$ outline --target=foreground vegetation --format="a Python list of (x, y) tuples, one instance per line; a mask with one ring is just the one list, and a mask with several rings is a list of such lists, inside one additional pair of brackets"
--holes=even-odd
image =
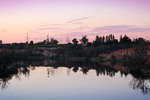
[[(110, 62), (112, 66), (113, 65), (117, 64), (116, 63), (120, 62), (124, 64), (124, 66), (130, 66), (130, 69), (141, 70), (143, 70), (143, 68), (149, 69), (149, 64), (146, 63), (149, 58), (150, 58), (147, 51), (148, 49), (149, 41), (146, 40), (142, 38), (135, 39), (131, 40), (128, 36), (120, 36), (120, 39), (115, 39), (115, 36), (111, 34), (112, 35), (105, 36), (99, 37), (101, 36), (96, 36), (95, 40), (92, 42), (88, 42), (88, 40), (87, 36), (84, 36), (78, 41), (75, 37), (72, 41), (72, 43), (64, 44), (58, 44), (58, 40), (51, 38), (50, 40), (48, 39), (41, 42), (35, 43), (32, 41), (29, 43), (20, 43), (4, 44), (0, 43), (0, 66), (1, 68), (6, 67), (9, 65), (15, 64), (16, 65), (20, 64), (20, 62), (27, 62), (27, 63), (31, 61), (41, 61), (47, 59), (58, 60), (58, 59), (70, 61), (96, 61), (100, 63), (106, 62)], [(112, 53), (118, 50), (127, 50), (131, 48), (134, 48), (133, 51), (132, 55), (129, 55), (130, 52), (126, 52), (122, 57), (121, 59), (118, 59), (116, 55)], [(103, 54), (111, 54), (111, 57), (106, 57), (100, 56)], [(81, 44), (78, 44), (80, 40)]]

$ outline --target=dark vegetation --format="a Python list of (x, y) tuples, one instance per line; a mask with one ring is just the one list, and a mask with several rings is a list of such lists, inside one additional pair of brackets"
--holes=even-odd
[(34, 60), (32, 61), (37, 60), (37, 61), (39, 60), (43, 60), (44, 58), (44, 56), (40, 53), (34, 53), (33, 47), (29, 46), (25, 44), (14, 44), (10, 45), (6, 44), (7, 45), (3, 45), (1, 46), (0, 57), (0, 68), (6, 67), (14, 63), (15, 63), (16, 66), (18, 63), (19, 62), (23, 62), (21, 61), (25, 62), (29, 62), (30, 60)]
[[(54, 58), (56, 57), (56, 59), (63, 57), (63, 58), (72, 60), (90, 60), (91, 58), (95, 58), (101, 60), (102, 62), (102, 57), (99, 56), (99, 54), (104, 53), (111, 53), (114, 51), (118, 50), (131, 48), (135, 48), (134, 51), (135, 53), (132, 57), (127, 54), (124, 55), (123, 60), (124, 64), (128, 66), (128, 63), (130, 63), (134, 68), (140, 66), (144, 65), (144, 64), (146, 61), (145, 57), (148, 58), (149, 58), (146, 51), (149, 44), (150, 43), (146, 40), (142, 38), (134, 39), (132, 40), (127, 36), (126, 35), (122, 37), (123, 36), (120, 36), (120, 40), (115, 39), (115, 36), (113, 35), (107, 35), (109, 36), (104, 36), (102, 37), (96, 36), (96, 38), (93, 42), (89, 43), (88, 40), (87, 36), (83, 36), (81, 40), (80, 38), (81, 44), (78, 44), (78, 42), (76, 38), (75, 38), (72, 40), (73, 44), (59, 45), (56, 46), (61, 47), (53, 51), (56, 54)], [(117, 62), (115, 55), (111, 55), (113, 56), (110, 58), (111, 63), (114, 64)], [(138, 63), (138, 66), (135, 66), (137, 65)], [(84, 44), (85, 43), (87, 44)]]
[[(18, 65), (17, 64), (22, 61), (27, 63), (31, 61), (41, 61), (45, 59), (51, 59), (56, 60), (60, 59), (64, 60), (85, 61), (89, 61), (94, 60), (101, 63), (105, 60), (102, 59), (104, 58), (99, 56), (99, 54), (106, 53), (111, 53), (114, 51), (122, 49), (134, 48), (134, 52), (135, 52), (133, 56), (126, 54), (124, 55), (121, 61), (124, 65), (130, 67), (130, 69), (140, 70), (144, 70), (142, 68), (149, 69), (149, 65), (145, 63), (147, 62), (146, 61), (149, 57), (149, 56), (146, 51), (148, 50), (147, 46), (149, 45), (149, 41), (146, 40), (142, 38), (135, 39), (131, 39), (126, 35), (122, 36), (121, 35), (119, 40), (115, 38), (115, 36), (111, 34), (110, 35), (104, 36), (96, 36), (95, 40), (92, 42), (88, 42), (88, 37), (86, 36), (82, 36), (82, 38), (78, 41), (75, 37), (72, 41), (72, 43), (64, 44), (59, 44), (58, 40), (57, 40), (53, 38), (44, 40), (41, 42), (35, 43), (32, 41), (25, 43), (21, 43), (3, 44), (1, 40), (0, 43), (0, 67), (2, 68), (12, 64)], [(113, 65), (115, 65), (118, 61), (114, 54), (108, 61)], [(44, 55), (44, 52), (48, 52), (47, 56)], [(79, 45), (79, 41), (81, 42)]]

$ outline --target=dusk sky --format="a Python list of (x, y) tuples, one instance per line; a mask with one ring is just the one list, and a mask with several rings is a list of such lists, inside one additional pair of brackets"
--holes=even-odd
[(146, 39), (150, 40), (150, 0), (0, 0), (0, 40), (6, 43), (19, 42), (25, 42), (26, 33), (28, 33), (31, 41), (32, 40), (36, 42), (45, 39), (47, 35), (54, 38), (58, 39), (61, 43), (65, 43), (67, 36), (71, 41), (74, 37), (80, 39), (83, 35), (87, 35), (90, 39), (91, 42), (94, 39), (96, 35), (103, 36), (101, 35), (114, 34), (117, 38), (121, 34), (126, 34), (132, 38), (142, 37)]

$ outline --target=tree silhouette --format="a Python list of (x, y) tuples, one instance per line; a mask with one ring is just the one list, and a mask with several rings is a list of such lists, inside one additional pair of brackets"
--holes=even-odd
[(82, 36), (82, 40), (81, 38), (80, 40), (82, 44), (86, 44), (88, 41), (88, 40), (87, 36)]
[(59, 43), (58, 40), (57, 40), (53, 38), (51, 38), (50, 43), (51, 44), (58, 44)]
[(96, 38), (94, 42), (94, 45), (97, 46), (100, 44), (100, 37), (98, 36), (96, 36)]
[(35, 43), (32, 41), (31, 40), (29, 45), (33, 45)]
[(147, 42), (146, 40), (140, 37), (141, 38), (136, 39), (135, 42), (136, 43), (143, 44)]
[(72, 41), (74, 44), (78, 44), (78, 42), (76, 38), (75, 37)]
[(2, 44), (2, 40), (0, 40), (0, 44)]
[(120, 35), (120, 43), (122, 40), (122, 35)]
[(106, 42), (105, 41), (105, 36), (103, 36), (103, 40), (102, 43)]
[(122, 38), (122, 37), (121, 35), (120, 42), (123, 43), (131, 43), (131, 39), (126, 35)]
[(135, 91), (135, 89), (140, 90), (141, 90), (141, 93), (145, 95), (150, 93), (150, 89), (148, 85), (146, 84), (146, 80), (142, 78), (136, 78), (134, 76), (130, 83), (130, 85)]

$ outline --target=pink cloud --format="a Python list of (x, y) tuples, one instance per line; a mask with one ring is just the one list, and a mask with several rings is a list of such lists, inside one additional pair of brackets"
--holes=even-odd
[(90, 31), (95, 32), (104, 32), (111, 33), (114, 32), (112, 33), (119, 32), (150, 32), (150, 28), (144, 27), (140, 27), (132, 25), (113, 25), (111, 26), (97, 27)]
[(37, 30), (59, 30), (63, 28), (55, 27), (45, 27), (47, 28), (43, 27), (45, 28), (40, 28)]
[(91, 17), (82, 17), (84, 18), (75, 19), (68, 21), (65, 23), (69, 23), (76, 22), (86, 20), (90, 18), (93, 18)]

